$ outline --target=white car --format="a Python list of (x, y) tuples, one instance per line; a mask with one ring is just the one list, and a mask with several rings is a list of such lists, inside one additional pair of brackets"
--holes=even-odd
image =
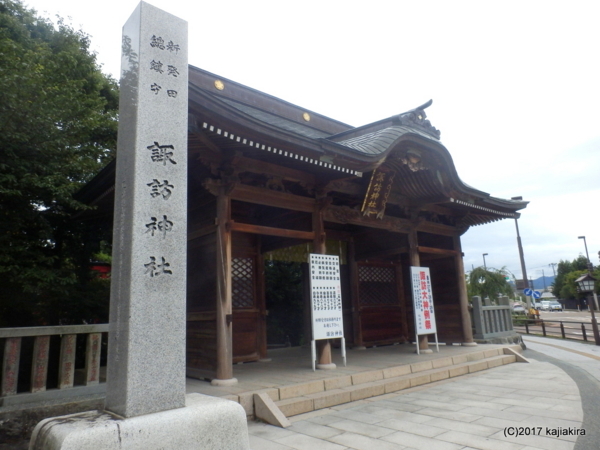
[(563, 311), (563, 307), (562, 304), (557, 301), (553, 300), (554, 301), (543, 301), (541, 302), (542, 306), (541, 305), (542, 310), (547, 311)]
[(524, 307), (520, 304), (516, 303), (513, 306), (513, 312), (516, 313), (525, 313), (526, 311)]

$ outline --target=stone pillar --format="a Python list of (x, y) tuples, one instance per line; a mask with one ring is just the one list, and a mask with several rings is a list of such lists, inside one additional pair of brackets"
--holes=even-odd
[(85, 371), (85, 385), (87, 386), (99, 384), (100, 378), (100, 368), (101, 346), (102, 337), (101, 333), (92, 333), (87, 336), (86, 348)]
[(217, 363), (216, 378), (210, 382), (214, 385), (235, 385), (238, 381), (233, 377), (232, 354), (232, 282), (231, 266), (232, 248), (230, 224), (231, 216), (231, 198), (227, 195), (225, 186), (219, 186), (217, 197), (217, 232), (216, 245), (217, 254), (216, 258), (217, 274), (216, 326), (217, 330)]
[(32, 364), (31, 383), (31, 393), (46, 391), (46, 387), (48, 367), (49, 350), (50, 336), (37, 336), (34, 341)]
[(475, 295), (472, 299), (473, 313), (473, 317), (475, 329), (475, 337), (479, 339), (483, 339), (486, 332), (485, 322), (482, 302), (481, 297)]
[(454, 250), (456, 251), (455, 260), (456, 273), (459, 295), (459, 300), (463, 338), (462, 346), (474, 346), (478, 345), (474, 342), (470, 315), (469, 310), (468, 295), (464, 269), (463, 257), (461, 247), (460, 236), (453, 236), (454, 246)]
[(115, 202), (106, 409), (123, 417), (132, 417), (185, 406), (186, 255), (187, 233), (187, 127), (188, 107), (187, 23), (142, 1), (123, 28), (118, 145), (115, 191)]
[(61, 339), (59, 370), (59, 375), (58, 388), (61, 389), (69, 388), (73, 387), (74, 381), (75, 363), (76, 337), (75, 333), (70, 335), (63, 335)]
[(106, 412), (92, 411), (40, 421), (32, 433), (30, 448), (47, 450), (96, 449), (195, 449), (218, 450), (226, 448), (250, 450), (245, 411), (237, 402), (196, 394), (185, 395), (187, 192), (187, 119), (188, 105), (187, 22), (141, 1), (123, 29), (123, 68), (121, 81), (117, 167), (115, 191), (115, 213), (111, 294)]
[(513, 330), (512, 315), (512, 308), (510, 308), (510, 300), (508, 296), (504, 295), (500, 295), (498, 301), (499, 306), (504, 306), (505, 309), (500, 310), (500, 316), (502, 320), (502, 329), (499, 331), (505, 332)]
[(2, 396), (17, 395), (18, 376), (20, 359), (21, 345), (21, 337), (13, 337), (11, 338), (6, 338), (4, 345), (4, 353), (2, 369), (2, 381), (0, 389), (0, 395)]
[[(409, 251), (410, 262), (411, 266), (420, 267), (420, 258), (418, 250), (418, 241), (417, 232), (414, 228), (408, 233)], [(432, 353), (433, 351), (429, 348), (427, 335), (419, 335), (418, 338), (419, 351), (422, 353)]]

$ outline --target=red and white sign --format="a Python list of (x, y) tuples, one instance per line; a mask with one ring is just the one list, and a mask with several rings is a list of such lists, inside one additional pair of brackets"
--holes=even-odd
[(425, 267), (411, 267), (411, 280), (413, 295), (413, 300), (415, 316), (415, 329), (416, 335), (424, 335), (437, 333), (432, 293), (431, 284), (431, 280), (429, 268)]

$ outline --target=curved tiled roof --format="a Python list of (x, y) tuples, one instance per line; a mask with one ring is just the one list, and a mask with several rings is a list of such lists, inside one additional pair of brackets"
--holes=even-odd
[(287, 131), (297, 133), (303, 136), (315, 139), (324, 138), (330, 135), (329, 134), (311, 127), (305, 126), (294, 121), (285, 118), (233, 100), (225, 98), (220, 98), (221, 101), (256, 119)]
[(397, 125), (350, 138), (334, 142), (368, 155), (377, 155), (385, 153), (396, 140), (404, 135), (409, 134), (417, 135), (429, 140), (439, 143), (440, 142), (425, 133), (410, 127)]
[[(190, 105), (195, 103), (206, 112), (206, 117), (219, 117), (234, 126), (250, 131), (249, 142), (261, 141), (261, 149), (271, 139), (275, 140), (279, 148), (278, 153), (319, 166), (347, 167), (351, 173), (368, 172), (382, 165), (393, 168), (398, 174), (395, 184), (403, 194), (417, 201), (442, 204), (453, 209), (468, 211), (464, 224), (472, 225), (490, 222), (501, 218), (518, 216), (517, 211), (525, 207), (528, 202), (499, 199), (466, 184), (459, 177), (449, 152), (440, 142), (440, 132), (432, 126), (426, 118), (425, 109), (431, 105), (431, 101), (410, 111), (359, 127), (347, 125), (229, 80), (225, 81), (225, 90), (215, 89), (213, 82), (220, 77), (190, 66)], [(411, 147), (422, 150), (422, 164), (417, 167), (411, 167), (406, 155)], [(285, 151), (286, 141), (290, 147)]]

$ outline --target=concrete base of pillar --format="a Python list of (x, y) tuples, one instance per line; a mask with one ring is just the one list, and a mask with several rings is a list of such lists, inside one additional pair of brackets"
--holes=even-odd
[(211, 385), (216, 386), (230, 386), (235, 385), (239, 382), (236, 378), (226, 379), (216, 379), (216, 378), (211, 380)]
[[(432, 350), (428, 348), (426, 349), (420, 349), (419, 352), (421, 354), (428, 354), (433, 353), (433, 350)], [(417, 350), (415, 350), (415, 353), (417, 353)]]
[(40, 422), (33, 431), (30, 446), (31, 450), (75, 450), (88, 449), (101, 450), (134, 449), (157, 450), (169, 448), (175, 448), (179, 450), (197, 449), (220, 450), (226, 448), (250, 450), (245, 410), (238, 403), (219, 398), (196, 394), (188, 394), (186, 398), (186, 407), (124, 419), (119, 418), (106, 412), (92, 411), (47, 419)]
[(330, 363), (328, 364), (317, 364), (316, 367), (317, 369), (326, 370), (331, 370), (336, 368), (337, 367), (335, 363)]
[(463, 346), (469, 347), (473, 347), (479, 345), (475, 342), (467, 342), (460, 344)]

